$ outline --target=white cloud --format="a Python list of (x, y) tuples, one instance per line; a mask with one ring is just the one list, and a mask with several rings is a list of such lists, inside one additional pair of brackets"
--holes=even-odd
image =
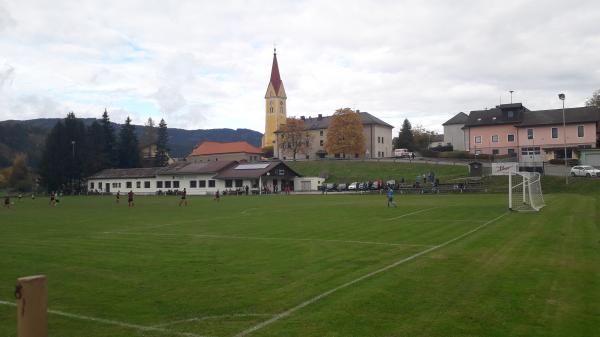
[[(600, 50), (600, 3), (580, 0), (567, 4), (559, 0), (457, 1), (282, 1), (266, 5), (263, 1), (202, 2), (184, 1), (174, 4), (136, 0), (127, 1), (43, 2), (32, 0), (12, 0), (0, 5), (0, 64), (10, 64), (15, 70), (4, 80), (5, 68), (0, 68), (0, 83), (5, 88), (0, 97), (0, 117), (12, 118), (64, 116), (69, 108), (81, 116), (99, 116), (107, 105), (117, 121), (130, 114), (136, 123), (142, 123), (150, 116), (156, 119), (165, 118), (170, 126), (187, 128), (246, 127), (262, 131), (264, 127), (264, 96), (270, 72), (272, 43), (276, 42), (281, 73), (288, 96), (289, 115), (331, 114), (336, 108), (349, 106), (373, 113), (399, 127), (404, 118), (431, 128), (441, 129), (441, 123), (458, 112), (490, 107), (509, 99), (508, 90), (515, 90), (515, 100), (522, 101), (532, 109), (558, 107), (556, 92), (566, 91), (569, 105), (581, 105), (600, 83), (600, 66), (597, 61)], [(24, 97), (38, 97), (38, 104)], [(47, 98), (56, 104), (41, 104)]]

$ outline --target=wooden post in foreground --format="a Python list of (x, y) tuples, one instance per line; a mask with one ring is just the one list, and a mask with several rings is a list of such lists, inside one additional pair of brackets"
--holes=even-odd
[(15, 296), (17, 299), (17, 317), (18, 337), (48, 337), (47, 320), (47, 297), (46, 276), (41, 275), (24, 277), (18, 279), (15, 291)]

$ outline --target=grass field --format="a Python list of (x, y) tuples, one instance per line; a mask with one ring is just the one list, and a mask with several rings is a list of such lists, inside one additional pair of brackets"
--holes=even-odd
[(482, 195), (431, 195), (397, 196), (398, 208), (387, 208), (383, 196), (344, 195), (225, 197), (219, 204), (206, 197), (191, 197), (189, 208), (177, 208), (177, 199), (170, 197), (139, 197), (135, 208), (129, 210), (125, 204), (115, 205), (112, 197), (65, 198), (52, 210), (44, 199), (19, 201), (12, 210), (0, 209), (0, 336), (16, 336), (13, 290), (16, 277), (35, 274), (48, 275), (50, 335), (63, 337), (168, 336), (399, 336), (600, 336), (600, 234), (597, 195), (555, 194), (546, 196), (548, 206), (539, 213), (506, 213), (506, 197), (500, 194)]
[(434, 172), (439, 179), (443, 182), (453, 178), (465, 177), (468, 173), (468, 167), (463, 165), (434, 165), (415, 162), (416, 163), (376, 161), (334, 160), (324, 160), (322, 161), (285, 161), (288, 165), (304, 176), (327, 176), (327, 182), (342, 183), (350, 183), (356, 181), (364, 181), (380, 179), (385, 181), (394, 179), (399, 181), (403, 176), (407, 182), (414, 182), (416, 175), (421, 175), (428, 172)]

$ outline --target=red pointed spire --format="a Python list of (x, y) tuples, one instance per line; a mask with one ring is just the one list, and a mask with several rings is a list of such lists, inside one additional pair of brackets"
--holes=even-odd
[(274, 54), (271, 73), (270, 82), (272, 84), (276, 94), (279, 94), (279, 90), (281, 86), (282, 82), (280, 75), (276, 54), (276, 49), (274, 49)]

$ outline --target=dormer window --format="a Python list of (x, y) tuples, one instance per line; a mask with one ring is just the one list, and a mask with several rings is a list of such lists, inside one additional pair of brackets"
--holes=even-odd
[(507, 117), (510, 119), (512, 119), (514, 116), (514, 112), (512, 111), (508, 111), (507, 113)]

